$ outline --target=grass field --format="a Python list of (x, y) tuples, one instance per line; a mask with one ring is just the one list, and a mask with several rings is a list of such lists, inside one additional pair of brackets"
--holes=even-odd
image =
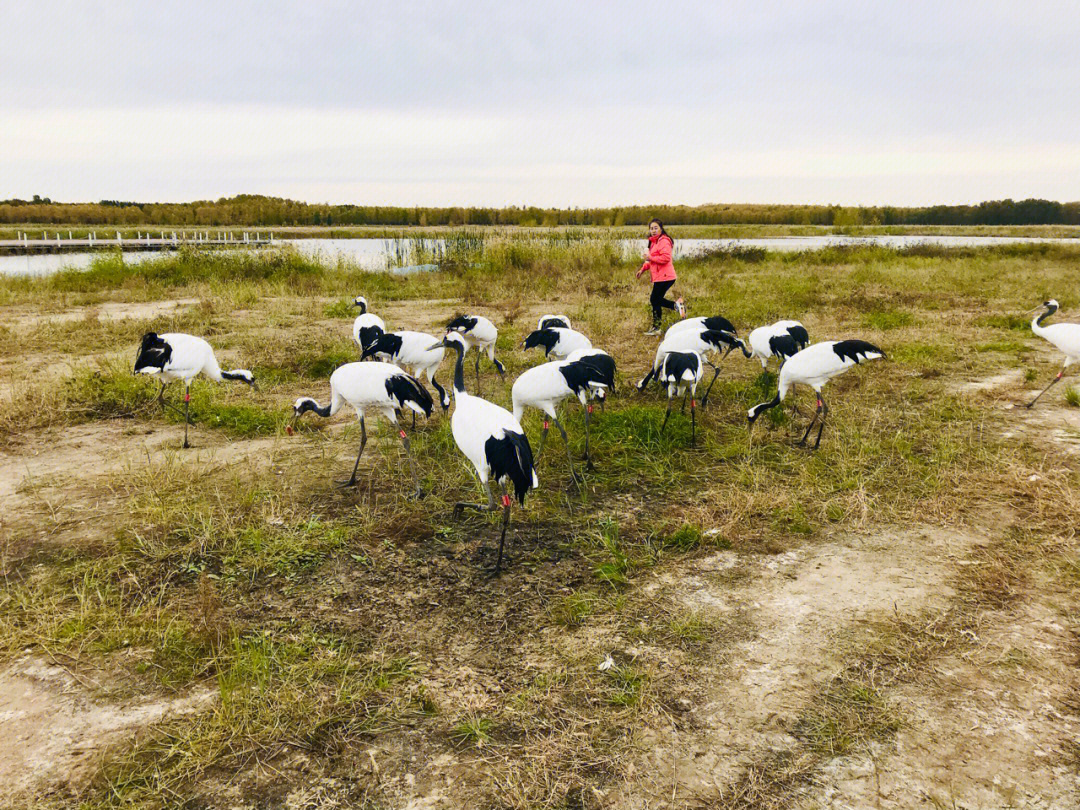
[[(10, 807), (404, 808), (409, 807), (574, 808), (1069, 807), (1080, 801), (1080, 616), (1075, 595), (1080, 584), (1080, 398), (1063, 381), (1030, 411), (1022, 407), (1060, 369), (1061, 357), (1029, 331), (1027, 311), (1051, 296), (1062, 302), (1061, 320), (1075, 320), (1080, 250), (1055, 245), (953, 250), (830, 249), (801, 255), (727, 250), (678, 264), (678, 289), (697, 314), (725, 314), (741, 332), (784, 316), (801, 319), (814, 340), (860, 336), (890, 356), (849, 372), (826, 388), (831, 420), (817, 453), (795, 446), (813, 400), (771, 411), (748, 433), (745, 409), (773, 395), (776, 378), (736, 354), (726, 360), (691, 450), (689, 421), (676, 414), (662, 436), (663, 399), (632, 389), (652, 358), (644, 284), (604, 240), (493, 238), (470, 242), (437, 273), (400, 277), (314, 264), (287, 251), (265, 256), (182, 253), (131, 268), (107, 258), (88, 271), (35, 279), (0, 279), (0, 571), (0, 718), (0, 766)], [(498, 517), (451, 518), (452, 504), (479, 492), (440, 412), (411, 433), (426, 499), (406, 500), (411, 476), (388, 426), (375, 421), (356, 490), (335, 489), (354, 459), (360, 431), (348, 414), (327, 422), (308, 416), (291, 438), (283, 429), (300, 394), (327, 401), (329, 371), (359, 356), (350, 338), (351, 298), (362, 293), (390, 327), (436, 332), (457, 312), (478, 311), (495, 321), (509, 380), (541, 359), (517, 348), (542, 312), (562, 312), (619, 362), (621, 383), (591, 425), (595, 468), (578, 494), (554, 435), (539, 464), (540, 487), (515, 514), (504, 574), (490, 579)], [(193, 449), (180, 451), (181, 421), (155, 407), (156, 383), (130, 374), (139, 338), (145, 331), (187, 331), (209, 338), (224, 366), (252, 368), (259, 389), (197, 381), (192, 389)], [(482, 363), (484, 394), (508, 406), (510, 389)], [(584, 451), (580, 408), (564, 409), (574, 454)], [(535, 445), (541, 425), (534, 411), (524, 424)]]

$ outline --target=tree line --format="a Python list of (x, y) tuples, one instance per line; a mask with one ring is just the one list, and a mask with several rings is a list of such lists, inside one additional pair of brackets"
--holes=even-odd
[(536, 226), (603, 226), (644, 225), (654, 216), (671, 225), (769, 224), (843, 226), (854, 225), (1012, 225), (1061, 224), (1080, 225), (1080, 202), (1065, 203), (1039, 199), (987, 201), (972, 205), (842, 207), (834, 205), (769, 205), (631, 206), (596, 208), (484, 207), (413, 207), (312, 204), (286, 199), (253, 195), (183, 203), (146, 203), (105, 199), (95, 203), (60, 203), (36, 195), (30, 200), (12, 199), (0, 201), (0, 224), (32, 223), (82, 225), (259, 226), (488, 226), (493, 225)]

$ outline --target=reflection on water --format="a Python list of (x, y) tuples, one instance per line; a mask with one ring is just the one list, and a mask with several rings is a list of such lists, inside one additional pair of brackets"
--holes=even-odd
[[(676, 256), (685, 256), (707, 247), (758, 248), (783, 252), (812, 250), (835, 246), (874, 245), (902, 248), (917, 245), (932, 245), (948, 247), (977, 247), (1023, 243), (1067, 243), (1080, 246), (1080, 239), (1000, 236), (894, 235), (853, 236), (830, 235), (762, 238), (704, 239), (679, 239), (676, 243)], [(420, 272), (431, 268), (431, 261), (441, 253), (446, 245), (443, 239), (363, 239), (315, 239), (275, 240), (275, 244), (291, 245), (302, 254), (330, 264), (344, 262), (367, 270), (399, 272)], [(0, 256), (0, 275), (47, 275), (64, 268), (87, 269), (103, 252)], [(124, 263), (135, 264), (162, 256), (160, 252), (128, 252), (123, 254)], [(646, 243), (642, 240), (623, 240), (623, 245), (629, 254), (636, 255)]]

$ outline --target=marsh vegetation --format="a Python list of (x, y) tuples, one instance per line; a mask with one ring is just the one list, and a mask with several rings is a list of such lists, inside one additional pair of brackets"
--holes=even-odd
[[(401, 277), (320, 263), (286, 250), (256, 255), (185, 252), (131, 266), (107, 257), (86, 271), (0, 281), (0, 569), (0, 709), (34, 689), (43, 709), (0, 743), (0, 765), (15, 807), (469, 807), (556, 808), (1072, 805), (1080, 794), (1076, 590), (1080, 583), (1080, 414), (1073, 395), (1054, 390), (1035, 411), (1013, 408), (1056, 374), (1060, 359), (1031, 334), (1022, 313), (1051, 296), (1075, 314), (1080, 250), (1048, 245), (963, 250), (850, 248), (791, 254), (718, 250), (680, 263), (678, 288), (697, 314), (723, 313), (744, 332), (782, 317), (800, 318), (814, 339), (862, 337), (882, 346), (891, 358), (835, 380), (830, 430), (816, 454), (794, 445), (805, 417), (777, 407), (748, 434), (745, 409), (773, 394), (775, 376), (732, 354), (698, 420), (697, 448), (689, 449), (690, 422), (675, 417), (662, 435), (663, 401), (631, 387), (652, 359), (645, 291), (611, 239), (482, 237), (436, 255), (439, 272)], [(459, 311), (478, 311), (495, 321), (508, 380), (538, 361), (517, 348), (542, 312), (561, 311), (618, 360), (621, 382), (590, 428), (595, 465), (579, 494), (556, 447), (540, 459), (540, 488), (517, 514), (504, 575), (486, 578), (496, 517), (451, 518), (452, 504), (476, 490), (440, 412), (411, 436), (427, 498), (405, 500), (409, 471), (387, 426), (373, 429), (358, 490), (336, 490), (331, 479), (353, 460), (360, 432), (346, 416), (284, 435), (297, 396), (326, 397), (330, 370), (359, 356), (348, 329), (358, 293), (391, 327), (434, 332)], [(225, 363), (253, 369), (259, 390), (193, 385), (194, 449), (179, 451), (180, 420), (155, 406), (156, 385), (130, 373), (139, 337), (148, 330), (204, 335)], [(50, 716), (80, 732), (63, 751), (38, 739)], [(506, 406), (510, 391), (484, 363), (484, 391)], [(564, 414), (575, 454), (585, 449), (577, 405)], [(105, 706), (119, 719), (111, 724), (79, 720)], [(523, 422), (531, 438), (541, 429), (535, 413)]]

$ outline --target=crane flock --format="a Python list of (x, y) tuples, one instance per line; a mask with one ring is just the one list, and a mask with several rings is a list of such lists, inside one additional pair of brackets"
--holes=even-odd
[[(360, 310), (351, 332), (361, 352), (360, 360), (339, 366), (330, 376), (330, 401), (324, 406), (309, 396), (296, 399), (286, 431), (291, 435), (299, 418), (309, 411), (328, 419), (346, 405), (353, 407), (361, 426), (361, 441), (351, 475), (341, 486), (356, 485), (360, 459), (367, 443), (366, 416), (379, 415), (396, 428), (410, 465), (416, 498), (424, 497), (407, 433), (398, 422), (404, 411), (430, 419), (435, 401), (421, 380), (435, 389), (442, 411), (450, 410), (452, 396), (435, 378), (448, 349), (454, 353), (451, 430), (455, 444), (474, 469), (487, 503), (457, 502), (454, 516), (466, 509), (503, 514), (495, 572), (500, 571), (513, 500), (524, 506), (527, 493), (540, 485), (535, 468), (552, 423), (563, 438), (572, 484), (582, 489), (567, 431), (559, 417), (558, 407), (564, 400), (577, 399), (583, 410), (586, 466), (593, 470), (588, 434), (595, 400), (602, 406), (615, 388), (616, 360), (559, 314), (543, 315), (521, 345), (522, 350), (542, 347), (546, 361), (525, 371), (511, 384), (511, 411), (482, 397), (480, 387), (480, 354), (485, 354), (505, 381), (505, 366), (494, 356), (498, 330), (488, 318), (477, 314), (458, 315), (444, 326), (442, 337), (418, 331), (387, 332), (383, 319), (368, 311), (368, 301), (360, 295), (353, 302)], [(682, 396), (681, 414), (690, 401), (691, 447), (696, 443), (697, 390), (709, 365), (714, 373), (700, 405), (704, 407), (719, 372), (718, 363), (736, 349), (765, 368), (773, 357), (779, 362), (776, 396), (749, 409), (746, 416), (750, 431), (763, 412), (779, 406), (798, 384), (815, 392), (816, 409), (798, 445), (805, 445), (815, 425), (819, 428), (812, 449), (819, 448), (829, 412), (821, 391), (831, 379), (869, 360), (886, 358), (883, 350), (862, 339), (829, 340), (811, 344), (808, 331), (798, 320), (783, 320), (753, 329), (744, 341), (728, 318), (718, 315), (679, 320), (667, 330), (651, 361), (648, 371), (635, 387), (643, 392), (653, 378), (666, 390), (667, 406), (660, 432), (666, 431), (676, 397)], [(184, 417), (184, 448), (188, 447), (190, 382), (200, 373), (217, 382), (232, 380), (256, 386), (249, 369), (222, 370), (208, 341), (190, 334), (149, 332), (142, 337), (133, 372), (156, 376), (162, 383), (156, 402)], [(1034, 334), (1047, 340), (1066, 355), (1063, 368), (1029, 405), (1030, 409), (1080, 358), (1080, 323), (1043, 323), (1060, 309), (1057, 300), (1048, 300), (1030, 326)], [(535, 454), (520, 420), (529, 407), (542, 413), (540, 444)], [(164, 400), (166, 385), (174, 380), (184, 382), (184, 411)], [(467, 353), (475, 348), (476, 393), (466, 392), (464, 366)], [(490, 487), (493, 481), (502, 490), (498, 502)]]

